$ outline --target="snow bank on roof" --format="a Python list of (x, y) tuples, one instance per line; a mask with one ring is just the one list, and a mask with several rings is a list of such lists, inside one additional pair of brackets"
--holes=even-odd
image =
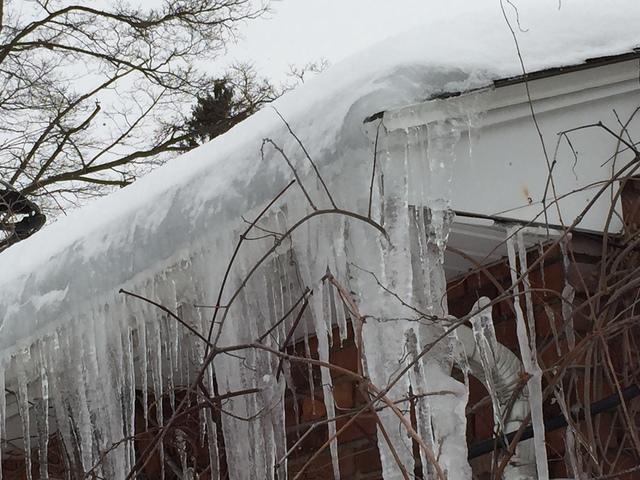
[[(82, 310), (89, 304), (115, 294), (119, 288), (175, 262), (200, 242), (227, 242), (231, 231), (241, 225), (239, 218), (269, 200), (292, 177), (283, 161), (271, 152), (261, 161), (260, 147), (263, 137), (272, 137), (298, 162), (303, 157), (274, 111), (268, 107), (218, 139), (172, 161), (132, 185), (70, 214), (23, 242), (0, 254), (0, 350), (10, 353), (18, 342), (28, 344), (39, 331)], [(370, 150), (362, 129), (362, 120), (373, 113), (419, 101), (437, 93), (465, 90), (490, 84), (491, 80), (522, 74), (515, 45), (497, 0), (475, 2), (468, 12), (454, 16), (426, 19), (423, 27), (381, 42), (354, 57), (334, 66), (322, 75), (276, 102), (275, 106), (289, 122), (315, 158), (329, 182), (337, 182), (349, 164), (369, 160)], [(626, 52), (639, 45), (640, 1), (624, 0), (604, 2), (600, 0), (513, 2), (518, 6), (520, 27), (512, 5), (503, 3), (519, 43), (525, 67), (529, 71), (580, 63), (586, 59)], [(350, 207), (358, 208), (357, 200), (343, 194)]]

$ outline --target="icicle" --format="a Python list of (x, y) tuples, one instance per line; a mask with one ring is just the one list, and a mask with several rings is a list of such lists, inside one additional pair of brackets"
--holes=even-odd
[[(284, 308), (287, 310), (292, 306), (297, 299), (293, 299), (293, 291), (294, 287), (293, 280), (290, 276), (290, 270), (291, 268), (289, 264), (289, 255), (292, 253), (288, 252), (290, 253), (285, 254), (282, 260), (283, 266), (282, 270), (283, 275), (282, 279), (283, 287), (282, 298), (283, 296)], [(293, 324), (295, 317), (291, 316), (286, 323), (287, 323), (286, 332)]]
[[(49, 373), (49, 377), (52, 381), (50, 385), (50, 398), (53, 405), (57, 428), (60, 433), (63, 443), (71, 452), (70, 456), (64, 455), (65, 469), (68, 473), (72, 470), (70, 464), (73, 461), (73, 470), (80, 468), (81, 462), (78, 457), (79, 451), (79, 443), (71, 430), (71, 419), (69, 413), (71, 410), (68, 406), (71, 396), (68, 392), (73, 389), (74, 384), (64, 376), (65, 373), (73, 377), (77, 371), (77, 365), (69, 366), (69, 370), (64, 370), (66, 362), (68, 364), (69, 351), (64, 349), (65, 344), (60, 340), (65, 338), (63, 338), (58, 330), (52, 337), (50, 344), (45, 353), (48, 359)], [(55, 356), (54, 352), (62, 352)]]
[[(162, 358), (162, 340), (158, 325), (151, 322), (149, 326), (150, 336), (147, 348), (149, 348), (148, 354), (151, 358), (151, 373), (153, 388), (154, 400), (154, 404), (156, 412), (156, 420), (159, 427), (164, 426), (163, 397), (163, 381)], [(165, 464), (164, 459), (164, 442), (160, 441), (158, 449), (161, 465), (161, 477), (164, 479)]]
[(187, 450), (185, 436), (184, 432), (180, 429), (176, 429), (175, 436), (176, 447), (178, 451), (182, 473), (182, 477), (185, 478), (187, 471), (188, 467), (187, 456)]
[(530, 282), (527, 265), (527, 252), (524, 240), (522, 229), (518, 229), (516, 233), (518, 255), (520, 264), (520, 270), (522, 277), (522, 281), (525, 299), (526, 310), (529, 330), (529, 340), (532, 352), (534, 352), (532, 356), (532, 362), (537, 364), (537, 359), (535, 355), (536, 349), (536, 340), (537, 336), (536, 331), (536, 323), (534, 313)]
[[(283, 373), (285, 378), (286, 384), (290, 391), (292, 396), (293, 404), (293, 416), (297, 425), (298, 421), (299, 423), (300, 416), (298, 395), (291, 371), (291, 366), (289, 362), (283, 362)], [(284, 468), (286, 469), (286, 465)]]
[[(65, 354), (65, 361), (60, 364), (57, 383), (57, 391), (62, 393), (60, 402), (56, 402), (58, 408), (56, 417), (60, 419), (68, 419), (68, 429), (67, 438), (71, 441), (78, 453), (73, 460), (76, 461), (76, 467), (87, 471), (91, 468), (92, 459), (91, 419), (87, 399), (87, 393), (86, 386), (82, 379), (91, 378), (86, 369), (86, 353), (83, 346), (86, 327), (79, 319), (73, 327), (76, 333), (75, 335), (69, 335), (65, 329), (61, 329), (56, 332), (56, 336), (59, 346), (59, 350)], [(68, 368), (68, 372), (63, 371)]]
[(557, 356), (561, 357), (562, 355), (556, 323), (556, 319), (555, 314), (552, 309), (549, 305), (545, 303), (544, 307), (545, 313), (548, 319), (551, 330), (554, 337), (554, 342)]
[[(284, 384), (283, 380), (277, 381), (275, 375), (265, 374), (262, 378), (260, 384), (263, 407), (268, 413), (265, 417), (265, 428), (267, 432), (266, 439), (270, 437), (273, 439), (271, 443), (273, 447), (267, 456), (268, 464), (269, 468), (273, 471), (276, 462), (285, 455), (286, 449), (286, 432), (284, 424), (284, 408), (283, 406)], [(286, 471), (281, 466), (275, 470), (276, 478), (286, 478)]]
[[(313, 308), (313, 317), (318, 345), (318, 357), (321, 362), (329, 362), (329, 334), (325, 317), (327, 313), (324, 309), (323, 294), (320, 298), (316, 296), (312, 298)], [(333, 388), (331, 375), (329, 369), (325, 368), (320, 368), (324, 402), (327, 418), (335, 418), (335, 404), (333, 394)], [(333, 438), (330, 444), (330, 448), (333, 470), (334, 480), (341, 480), (338, 456), (338, 445), (336, 435), (336, 421), (330, 421), (327, 425), (329, 438)]]
[[(288, 311), (292, 304), (290, 298), (288, 279), (286, 254), (278, 260), (278, 268), (279, 280), (278, 284), (279, 288), (278, 293), (279, 299), (279, 303), (282, 314), (287, 311)], [(281, 330), (281, 341), (284, 341), (289, 330), (292, 325), (294, 320), (294, 316), (290, 316), (282, 323)]]
[(19, 414), (21, 419), (24, 447), (26, 475), (28, 480), (32, 480), (31, 434), (30, 433), (30, 409), (28, 391), (28, 380), (24, 368), (29, 363), (30, 357), (29, 352), (24, 352), (22, 356), (15, 360), (21, 364), (17, 366), (18, 386), (18, 400)]
[(167, 377), (167, 392), (171, 409), (171, 411), (175, 411), (176, 404), (175, 399), (175, 395), (176, 387), (175, 389), (174, 371), (175, 373), (172, 343), (173, 332), (172, 332), (175, 328), (174, 320), (167, 317), (165, 317), (163, 322), (166, 326), (164, 335), (161, 334), (163, 338), (163, 351), (165, 352), (167, 369), (166, 367)]
[[(522, 371), (522, 363), (518, 357), (506, 347), (496, 341), (489, 298), (480, 297), (470, 312), (473, 330), (463, 325), (456, 329), (459, 341), (460, 355), (464, 355), (467, 360), (466, 365), (470, 373), (483, 382), (490, 394), (493, 409), (494, 423), (502, 436), (518, 430), (529, 413), (529, 406), (525, 394), (521, 390), (520, 382)], [(529, 479), (536, 478), (535, 456), (531, 446), (531, 440), (526, 440), (519, 443), (505, 470), (504, 479)]]
[[(383, 212), (385, 227), (390, 239), (390, 244), (383, 244), (380, 252), (383, 256), (379, 281), (409, 304), (413, 303), (413, 279), (411, 273), (409, 223), (409, 185), (413, 178), (408, 172), (410, 162), (410, 134), (419, 133), (415, 130), (390, 132), (383, 139), (384, 153), (381, 157), (381, 172), (384, 176), (384, 197)], [(400, 302), (381, 291), (376, 281), (365, 279), (358, 288), (366, 305), (378, 317), (378, 322), (366, 321), (362, 331), (364, 356), (367, 364), (367, 374), (375, 385), (386, 386), (404, 364), (405, 354), (405, 332), (410, 323), (399, 319), (408, 315)], [(413, 472), (414, 460), (411, 454), (411, 442), (399, 419), (387, 408), (378, 414), (381, 423), (378, 429), (378, 441), (384, 480), (398, 478), (399, 468), (395, 459), (380, 430), (384, 427), (400, 459), (400, 463), (406, 471)], [(393, 402), (406, 397), (410, 389), (409, 378), (405, 375), (386, 396)], [(397, 408), (408, 409), (408, 403), (399, 403)], [(375, 257), (367, 260), (375, 261)]]
[[(411, 384), (412, 392), (416, 397), (415, 402), (416, 422), (419, 435), (432, 451), (435, 443), (430, 405), (426, 396), (428, 392), (426, 384), (426, 376), (422, 366), (422, 362), (417, 362), (415, 366), (409, 372), (409, 379)], [(416, 361), (419, 351), (418, 339), (414, 330), (410, 329), (405, 333), (406, 343), (406, 348), (410, 362)], [(420, 449), (421, 464), (426, 478), (431, 478), (434, 471), (434, 467), (422, 449)]]
[[(510, 227), (507, 232), (507, 247), (510, 270), (513, 287), (513, 302), (516, 315), (517, 336), (522, 359), (525, 369), (531, 376), (528, 382), (529, 400), (534, 437), (534, 447), (536, 455), (536, 466), (539, 480), (548, 480), (549, 476), (545, 440), (545, 433), (542, 403), (541, 371), (537, 364), (529, 342), (535, 342), (535, 338), (529, 339), (527, 335), (527, 327), (523, 311), (520, 305), (518, 281), (518, 274), (514, 241), (518, 227)], [(526, 264), (521, 267), (526, 270)]]
[(474, 126), (472, 121), (471, 114), (467, 114), (467, 122), (468, 144), (468, 151), (469, 159), (472, 160), (473, 158), (473, 141), (474, 137), (473, 132)]
[(348, 330), (344, 304), (340, 294), (337, 288), (331, 288), (332, 294), (332, 299), (333, 309), (335, 309), (336, 319), (337, 324), (339, 328), (341, 347), (348, 336)]
[(579, 435), (574, 426), (571, 417), (571, 412), (567, 405), (563, 384), (560, 382), (554, 387), (554, 396), (563, 415), (567, 422), (567, 426), (565, 430), (565, 464), (573, 476), (575, 480), (583, 480), (583, 475), (581, 457), (580, 455), (576, 455), (577, 451), (576, 439)]
[[(333, 253), (330, 259), (331, 263), (331, 271), (335, 278), (345, 288), (347, 288), (348, 277), (346, 273), (347, 262), (346, 258), (345, 233), (346, 228), (344, 220), (338, 219), (333, 242)], [(336, 287), (332, 285), (333, 297), (333, 303), (335, 308), (336, 322), (338, 326), (341, 346), (348, 336), (348, 330), (344, 304)]]
[[(310, 398), (315, 399), (315, 383), (313, 373), (313, 366), (310, 362), (307, 365), (307, 374), (310, 393)], [(308, 326), (306, 321), (302, 321), (304, 332), (304, 338), (305, 358), (312, 358), (310, 347)], [(316, 416), (315, 400), (312, 403), (312, 415)]]
[(3, 361), (0, 364), (0, 480), (4, 479), (3, 478), (2, 470), (2, 452), (4, 448), (4, 442), (7, 436), (6, 431), (6, 427), (5, 423), (6, 419), (6, 401), (5, 378), (5, 366)]
[(565, 285), (562, 294), (562, 310), (563, 322), (569, 350), (570, 352), (575, 346), (575, 331), (573, 317), (573, 303), (575, 296), (575, 288), (569, 283), (570, 263), (570, 259), (568, 253), (568, 240), (565, 238), (560, 242), (561, 254), (562, 252), (564, 280)]
[(71, 347), (80, 360), (79, 365), (80, 374), (75, 379), (77, 389), (79, 392), (79, 399), (78, 406), (72, 403), (71, 407), (76, 407), (80, 410), (79, 417), (79, 424), (77, 428), (80, 441), (82, 464), (84, 471), (91, 469), (93, 465), (93, 428), (91, 418), (91, 398), (89, 389), (86, 387), (91, 387), (82, 380), (88, 378), (94, 378), (95, 372), (89, 371), (90, 358), (94, 353), (93, 344), (93, 340), (87, 335), (86, 330), (77, 336), (73, 336), (73, 339), (69, 341), (74, 343)]
[[(166, 390), (161, 393), (166, 393), (172, 410), (175, 410), (175, 398), (174, 363), (172, 341), (174, 336), (174, 332), (177, 327), (177, 322), (168, 315), (156, 310), (157, 317), (158, 347), (160, 351), (161, 362), (160, 375), (166, 377)], [(175, 313), (177, 307), (176, 294), (174, 282), (164, 274), (160, 278), (155, 281), (155, 295), (159, 303), (165, 306)]]
[[(190, 384), (185, 379), (185, 360), (188, 360), (189, 356), (182, 354), (180, 347), (182, 344), (184, 349), (188, 351), (194, 339), (192, 333), (183, 332), (179, 329), (183, 328), (174, 322), (173, 338), (172, 345), (172, 356), (174, 360), (174, 371), (178, 374), (177, 383), (179, 385), (186, 385)], [(176, 309), (178, 316), (184, 320), (189, 324), (193, 324), (183, 315), (183, 304), (180, 304)]]
[[(282, 273), (280, 266), (280, 259), (276, 258), (274, 262), (272, 274), (273, 275), (270, 292), (270, 299), (273, 311), (273, 314), (269, 323), (272, 324), (281, 320), (285, 313), (285, 310), (283, 294)], [(282, 321), (279, 325), (275, 332), (275, 345), (279, 346), (286, 336), (287, 332), (286, 325), (286, 321)]]
[(148, 381), (148, 361), (147, 336), (147, 331), (145, 319), (142, 317), (137, 317), (137, 323), (138, 327), (137, 329), (139, 344), (139, 356), (141, 364), (140, 369), (143, 413), (145, 430), (147, 429), (149, 416), (148, 415), (148, 388), (149, 390)]
[[(320, 287), (321, 291), (322, 305), (322, 312), (326, 326), (327, 333), (329, 341), (328, 340), (328, 344), (330, 349), (333, 345), (333, 315), (334, 311), (332, 308), (332, 288), (327, 279), (325, 279), (322, 283)], [(327, 268), (327, 273), (330, 273)]]
[[(206, 431), (208, 451), (209, 455), (210, 475), (210, 480), (219, 480), (220, 474), (219, 464), (218, 437), (217, 427), (211, 409), (207, 408), (205, 410)], [(207, 388), (212, 396), (214, 392), (214, 373), (213, 366), (209, 366), (205, 372), (205, 379)]]
[(206, 426), (210, 468), (211, 480), (218, 480), (220, 475), (219, 468), (219, 458), (217, 442), (217, 427), (208, 408), (206, 411)]
[[(396, 379), (395, 374), (403, 367), (406, 356), (406, 342), (404, 337), (397, 334), (404, 331), (399, 328), (403, 324), (399, 321), (378, 322), (368, 321), (362, 327), (363, 347), (363, 355), (366, 359), (366, 373), (373, 384), (383, 387), (387, 385), (391, 379)], [(378, 416), (388, 435), (401, 463), (407, 472), (414, 472), (414, 461), (411, 441), (405, 429), (400, 423), (398, 418), (391, 409), (385, 408), (378, 412)], [(382, 476), (385, 480), (399, 478), (399, 468), (390, 449), (381, 432), (378, 430), (378, 446), (382, 468)], [(397, 402), (398, 409), (409, 411), (409, 402), (405, 400), (410, 388), (409, 376), (405, 375), (399, 379), (387, 395), (390, 400)], [(430, 412), (426, 411), (425, 421), (430, 419)], [(428, 442), (432, 437), (427, 436), (424, 440)], [(419, 426), (421, 434), (425, 431)]]
[[(451, 207), (451, 186), (456, 158), (456, 146), (460, 138), (460, 123), (456, 119), (431, 123), (421, 135), (426, 137), (426, 156), (428, 172), (428, 187), (425, 193), (427, 229), (426, 246), (423, 259), (427, 285), (426, 294), (426, 312), (438, 317), (432, 324), (428, 320), (419, 326), (419, 344), (428, 345), (439, 337), (449, 325), (446, 294), (447, 286), (444, 268), (444, 255), (453, 218)], [(470, 478), (471, 470), (467, 460), (465, 407), (468, 399), (467, 386), (451, 377), (454, 359), (453, 348), (458, 341), (456, 332), (441, 340), (423, 359), (423, 371), (427, 373), (427, 387), (433, 391), (444, 390), (456, 393), (427, 397), (431, 411), (434, 440), (439, 452), (439, 464), (449, 477)]]
[[(172, 358), (172, 370), (174, 373), (174, 377), (173, 381), (183, 385), (181, 376), (180, 361), (180, 354), (178, 344), (179, 346), (181, 335), (181, 326), (174, 319), (170, 318), (171, 330), (170, 328), (171, 337), (169, 342), (170, 348), (170, 358)], [(182, 305), (178, 296), (176, 284), (174, 279), (170, 279), (169, 281), (171, 289), (170, 290), (173, 307), (179, 318), (183, 316), (181, 311)], [(177, 375), (177, 380), (175, 377)]]
[[(91, 419), (90, 431), (93, 447), (90, 469), (99, 463), (102, 468), (102, 476), (113, 477), (124, 475), (124, 458), (117, 451), (103, 459), (101, 454), (111, 448), (114, 442), (122, 439), (123, 430), (122, 419), (122, 399), (119, 394), (118, 383), (118, 377), (122, 370), (122, 355), (118, 347), (120, 331), (118, 322), (112, 320), (110, 304), (104, 304), (98, 306), (91, 312), (87, 322), (88, 330), (86, 337), (93, 343), (87, 358), (89, 377), (100, 381), (90, 381), (87, 390), (88, 405)], [(96, 431), (97, 418), (100, 418), (100, 428)]]
[(41, 367), (40, 372), (41, 394), (41, 398), (37, 403), (38, 410), (37, 419), (39, 454), (39, 467), (41, 480), (48, 480), (48, 452), (49, 430), (49, 419), (48, 415), (49, 405), (49, 391), (48, 370), (46, 361), (46, 357), (43, 353), (43, 348), (42, 343), (39, 344), (40, 362)]
[(563, 323), (568, 344), (569, 351), (571, 351), (575, 346), (576, 339), (573, 318), (573, 303), (575, 296), (575, 289), (571, 284), (567, 283), (563, 289), (562, 294), (562, 313)]
[(498, 346), (495, 330), (491, 314), (491, 309), (487, 307), (489, 300), (485, 297), (481, 297), (473, 307), (473, 311), (478, 312), (471, 318), (471, 322), (475, 340), (480, 356), (485, 376), (485, 385), (491, 398), (494, 414), (494, 418), (503, 434), (507, 434), (503, 421), (503, 411), (496, 385), (497, 376), (496, 367), (496, 354)]
[[(410, 388), (408, 375), (396, 379), (395, 374), (403, 367), (406, 357), (404, 333), (411, 323), (403, 318), (410, 315), (397, 300), (380, 288), (378, 281), (407, 302), (412, 302), (412, 281), (410, 267), (408, 219), (409, 212), (407, 166), (408, 160), (406, 148), (408, 135), (403, 131), (394, 131), (380, 138), (381, 151), (378, 159), (380, 163), (380, 178), (384, 177), (383, 199), (381, 215), (390, 240), (382, 242), (378, 239), (370, 239), (366, 232), (359, 228), (350, 229), (350, 241), (352, 246), (353, 264), (372, 270), (377, 275), (377, 280), (370, 274), (356, 267), (352, 270), (360, 308), (364, 309), (361, 313), (369, 315), (369, 319), (362, 326), (362, 346), (361, 355), (365, 372), (373, 384), (382, 388), (388, 385), (391, 379), (397, 380), (386, 396), (390, 400), (396, 402), (399, 409), (408, 411), (409, 407), (406, 397)], [(378, 446), (382, 468), (382, 476), (385, 480), (399, 478), (400, 468), (381, 431), (384, 428), (403, 468), (408, 472), (414, 472), (414, 462), (411, 441), (399, 419), (391, 409), (385, 408), (378, 412)], [(354, 325), (354, 330), (359, 330), (361, 325)]]
[(126, 328), (122, 334), (123, 350), (125, 356), (124, 363), (127, 368), (127, 378), (123, 388), (124, 395), (123, 404), (125, 408), (124, 419), (126, 427), (125, 435), (132, 440), (127, 442), (128, 455), (129, 459), (129, 468), (135, 464), (135, 441), (132, 439), (135, 432), (136, 398), (135, 367), (133, 337), (133, 333), (130, 328)]
[(193, 468), (189, 467), (188, 462), (188, 456), (186, 440), (186, 435), (181, 429), (177, 429), (175, 435), (176, 440), (175, 441), (176, 448), (177, 448), (180, 460), (181, 478), (183, 480), (193, 480), (193, 475), (194, 473)]

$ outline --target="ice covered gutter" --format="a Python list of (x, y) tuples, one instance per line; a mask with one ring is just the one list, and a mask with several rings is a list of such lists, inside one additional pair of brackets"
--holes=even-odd
[[(52, 403), (56, 418), (74, 418), (57, 424), (66, 442), (77, 445), (79, 465), (89, 471), (104, 450), (133, 431), (134, 386), (160, 393), (189, 380), (186, 376), (202, 358), (202, 344), (151, 306), (119, 295), (121, 288), (144, 295), (176, 311), (195, 328), (207, 331), (211, 313), (193, 305), (212, 305), (245, 218), (252, 218), (294, 178), (291, 168), (274, 145), (266, 144), (261, 157), (263, 138), (272, 139), (294, 165), (306, 190), (293, 186), (278, 200), (260, 225), (270, 231), (284, 231), (313, 210), (337, 207), (368, 217), (374, 138), (364, 133), (363, 120), (376, 112), (417, 102), (437, 95), (490, 85), (493, 80), (522, 74), (514, 42), (497, 1), (474, 2), (477, 10), (448, 19), (433, 18), (421, 28), (377, 44), (279, 100), (275, 105), (313, 158), (331, 194), (331, 199), (301, 148), (273, 109), (266, 108), (223, 136), (175, 160), (132, 185), (69, 215), (0, 255), (0, 348), (4, 378), (18, 393), (25, 426), (29, 402)], [(334, 291), (321, 283), (328, 270), (357, 294), (361, 313), (370, 317), (363, 332), (366, 367), (373, 382), (384, 386), (406, 358), (407, 347), (416, 350), (443, 331), (441, 324), (416, 324), (414, 313), (381, 292), (373, 276), (430, 315), (446, 316), (442, 262), (450, 220), (452, 146), (466, 126), (464, 118), (454, 118), (434, 125), (382, 133), (376, 154), (378, 164), (372, 193), (371, 218), (385, 226), (388, 240), (365, 222), (342, 215), (318, 215), (295, 232), (252, 277), (243, 294), (228, 313), (220, 337), (223, 344), (253, 341), (287, 310), (305, 287), (316, 291), (309, 306), (322, 360), (328, 357), (330, 323), (343, 324), (331, 304)], [(528, 71), (581, 63), (584, 59), (626, 52), (639, 45), (640, 4), (634, 1), (587, 1), (518, 3), (521, 31), (511, 6), (504, 4), (517, 38)], [(283, 377), (276, 381), (277, 358), (253, 351), (247, 356), (257, 375), (238, 375), (244, 364), (235, 357), (220, 357), (215, 364), (215, 377), (221, 392), (260, 386), (263, 394), (230, 401), (229, 410), (245, 417), (268, 410), (251, 424), (228, 417), (223, 421), (231, 478), (255, 478), (271, 471), (285, 449), (282, 408), (273, 408), (284, 391)], [(388, 397), (398, 399), (409, 390), (450, 390), (448, 397), (433, 397), (420, 403), (418, 429), (427, 449), (441, 442), (440, 466), (452, 478), (471, 478), (466, 459), (464, 412), (467, 388), (450, 377), (452, 336), (420, 362), (420, 368), (396, 382)], [(274, 240), (268, 236), (244, 246), (222, 305)], [(122, 478), (134, 459), (131, 444), (123, 443), (99, 469), (109, 478)], [(387, 409), (381, 419), (399, 446), (400, 461), (413, 472), (410, 439), (398, 429), (398, 421)], [(385, 479), (397, 474), (392, 452), (380, 441)], [(333, 411), (330, 375), (323, 369), (324, 394), (329, 414)], [(50, 427), (31, 410), (31, 427), (43, 437)], [(295, 275), (277, 261), (293, 253), (300, 271)], [(409, 208), (409, 189), (418, 189), (417, 204)], [(276, 347), (286, 331), (285, 324), (270, 341)], [(202, 422), (211, 433), (216, 425), (207, 417)], [(247, 462), (246, 442), (255, 445)]]

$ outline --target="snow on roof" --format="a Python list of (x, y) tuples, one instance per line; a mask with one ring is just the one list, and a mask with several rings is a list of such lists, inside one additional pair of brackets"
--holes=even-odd
[[(282, 159), (270, 150), (261, 161), (260, 148), (263, 137), (273, 138), (303, 169), (302, 154), (272, 108), (266, 108), (221, 137), (174, 160), (126, 188), (90, 204), (53, 223), (29, 239), (0, 254), (0, 351), (10, 354), (18, 344), (27, 344), (47, 329), (94, 304), (116, 295), (119, 288), (162, 270), (188, 256), (188, 250), (204, 243), (215, 245), (231, 241), (232, 232), (241, 225), (240, 217), (266, 202), (290, 180), (291, 174)], [(372, 150), (361, 123), (370, 114), (423, 100), (433, 95), (487, 86), (494, 80), (523, 73), (513, 39), (497, 0), (475, 2), (468, 12), (456, 16), (427, 19), (423, 27), (383, 41), (332, 68), (274, 103), (314, 157), (328, 183), (339, 183), (352, 163), (369, 161)], [(580, 63), (587, 59), (627, 52), (640, 45), (640, 1), (622, 0), (604, 2), (600, 0), (517, 2), (520, 26), (510, 3), (503, 3), (517, 38), (527, 72)], [(343, 199), (356, 209), (363, 204), (345, 194)]]

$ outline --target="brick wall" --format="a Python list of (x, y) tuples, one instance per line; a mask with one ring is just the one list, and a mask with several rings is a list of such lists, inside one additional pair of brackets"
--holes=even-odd
[[(530, 276), (533, 298), (540, 366), (543, 370), (553, 365), (567, 353), (567, 340), (556, 341), (553, 331), (563, 332), (561, 292), (565, 286), (565, 278), (576, 287), (576, 303), (584, 299), (597, 278), (597, 271), (594, 267), (598, 259), (589, 237), (579, 238), (574, 237), (573, 262), (566, 273), (559, 248), (545, 252), (545, 260)], [(380, 479), (380, 465), (377, 452), (375, 422), (371, 415), (363, 415), (338, 439), (340, 464), (343, 479)], [(488, 267), (482, 271), (451, 282), (448, 287), (449, 313), (458, 317), (465, 316), (479, 296), (494, 298), (511, 285), (510, 273), (505, 261)], [(325, 418), (325, 414), (318, 370), (314, 368), (315, 393), (311, 394), (306, 366), (295, 365), (294, 370), (294, 383), (298, 386), (296, 396), (290, 395), (287, 400), (287, 427), (290, 448), (316, 422)], [(493, 437), (493, 419), (491, 405), (487, 400), (487, 392), (479, 381), (471, 377), (468, 414), (468, 437), (471, 443)], [(498, 340), (519, 356), (514, 313), (512, 300), (497, 303), (493, 308), (493, 317)], [(564, 428), (547, 433), (547, 448), (551, 478), (564, 478), (568, 476), (565, 467)], [(295, 474), (314, 452), (327, 441), (327, 430), (324, 424), (310, 433), (297, 446), (297, 451), (289, 463), (290, 474)], [(363, 397), (349, 378), (333, 376), (338, 415), (348, 413), (348, 409), (363, 405)], [(348, 339), (342, 346), (337, 339), (331, 347), (331, 361), (337, 365), (357, 371), (357, 353), (351, 330)], [(333, 477), (328, 448), (304, 471), (303, 479), (329, 479)], [(474, 477), (479, 479), (490, 478), (492, 454), (487, 454), (472, 461)], [(556, 404), (547, 403), (544, 407), (546, 418), (561, 414)], [(578, 318), (575, 322), (576, 331), (587, 331), (591, 326), (588, 320)], [(608, 414), (603, 414), (596, 423), (605, 435)], [(542, 251), (535, 247), (527, 256), (530, 265)], [(337, 422), (338, 429), (346, 420), (346, 416)], [(312, 339), (311, 348), (314, 357), (316, 345)], [(303, 346), (297, 346), (298, 354), (304, 354)], [(297, 404), (297, 415), (293, 405)], [(613, 392), (602, 391), (603, 395)]]

